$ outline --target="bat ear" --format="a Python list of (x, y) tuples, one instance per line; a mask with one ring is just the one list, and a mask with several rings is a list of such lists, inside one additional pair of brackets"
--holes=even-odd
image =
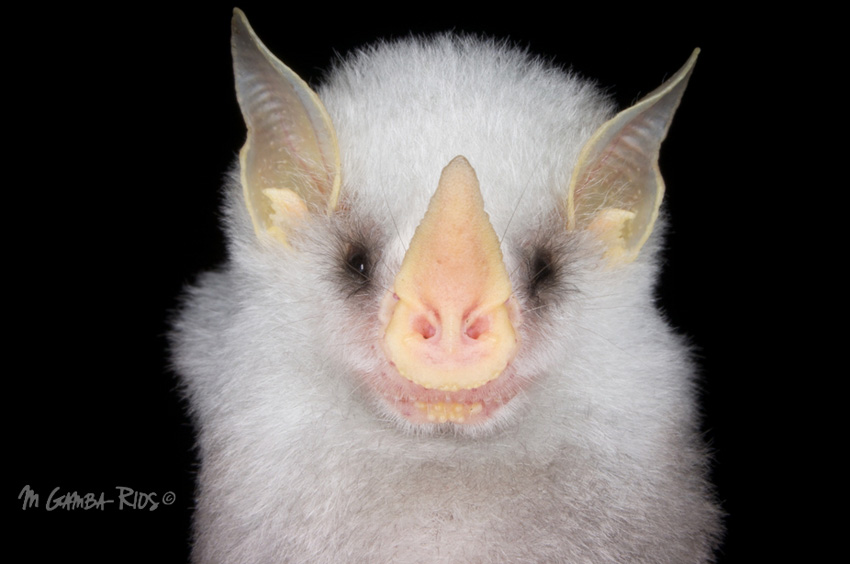
[(317, 96), (304, 81), (273, 55), (260, 41), (239, 9), (235, 9), (232, 24), (232, 50), (237, 97), (248, 130), (247, 139), (240, 153), (241, 180), (245, 201), (258, 238), (269, 234), (285, 244), (288, 230), (310, 212), (330, 212), (336, 207), (340, 184), (340, 159), (336, 135), (328, 113)]
[(569, 188), (567, 207), (568, 229), (585, 229), (593, 231), (606, 245), (605, 257), (614, 264), (633, 261), (651, 233), (659, 211), (665, 188), (658, 166), (659, 150), (683, 94), (699, 53), (697, 48), (682, 68), (671, 78), (633, 106), (621, 112), (597, 130), (581, 151)]

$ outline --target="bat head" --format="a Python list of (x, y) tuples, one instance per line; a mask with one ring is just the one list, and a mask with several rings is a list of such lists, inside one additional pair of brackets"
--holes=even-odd
[(237, 9), (234, 15), (232, 41), (237, 96), (249, 133), (229, 182), (225, 216), (230, 258), (220, 270), (205, 274), (190, 290), (172, 336), (176, 362), (197, 426), (201, 462), (194, 555), (196, 562), (340, 562), (516, 562), (593, 561), (694, 562), (708, 560), (721, 526), (704, 472), (706, 458), (697, 431), (689, 353), (654, 305), (664, 185), (656, 165), (660, 148), (697, 56), (657, 89), (619, 114), (595, 87), (503, 43), (453, 35), (378, 44), (341, 60), (316, 92), (265, 48)]
[[(421, 61), (422, 47), (401, 45), (395, 51), (364, 53), (317, 93), (265, 48), (238, 9), (233, 19), (233, 53), (238, 97), (249, 135), (239, 157), (239, 178), (243, 200), (233, 218), (233, 239), (242, 249), (233, 256), (254, 256), (263, 264), (273, 254), (283, 265), (305, 264), (305, 272), (322, 273), (323, 280), (292, 282), (289, 286), (311, 288), (317, 316), (327, 323), (317, 334), (328, 341), (320, 352), (337, 351), (338, 373), (356, 375), (358, 389), (386, 416), (408, 427), (428, 428), (448, 424), (465, 431), (484, 429), (532, 405), (526, 393), (553, 366), (538, 361), (569, 339), (564, 333), (565, 301), (583, 276), (599, 288), (631, 296), (648, 291), (635, 264), (656, 224), (665, 187), (657, 166), (659, 150), (696, 60), (696, 51), (680, 71), (635, 105), (611, 117), (609, 105), (586, 84), (553, 75), (538, 62), (522, 61), (527, 77), (478, 61), (493, 54), (477, 42), (445, 37), (427, 48), (439, 63)], [(503, 48), (504, 69), (526, 56)], [(612, 290), (632, 278), (634, 290)]]

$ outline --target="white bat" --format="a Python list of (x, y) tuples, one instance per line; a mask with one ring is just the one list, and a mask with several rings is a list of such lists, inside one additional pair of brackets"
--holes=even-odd
[(721, 513), (706, 477), (708, 457), (699, 435), (692, 363), (688, 349), (654, 308), (653, 289), (659, 269), (664, 184), (656, 164), (660, 147), (695, 64), (697, 52), (666, 83), (619, 114), (593, 85), (498, 42), (448, 35), (378, 44), (341, 61), (316, 93), (267, 50), (238, 10), (234, 13), (232, 42), (237, 94), (249, 133), (228, 186), (226, 213), (229, 259), (220, 270), (206, 274), (189, 290), (172, 335), (174, 356), (197, 428), (201, 462), (195, 519), (194, 562), (398, 563), (710, 562), (722, 532)]

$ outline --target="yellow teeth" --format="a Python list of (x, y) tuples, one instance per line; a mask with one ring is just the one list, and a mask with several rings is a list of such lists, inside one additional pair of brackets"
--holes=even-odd
[(454, 402), (426, 402), (418, 401), (413, 404), (419, 411), (425, 415), (430, 422), (444, 423), (446, 422), (463, 423), (467, 417), (476, 415), (482, 412), (484, 405), (480, 402), (470, 404)]

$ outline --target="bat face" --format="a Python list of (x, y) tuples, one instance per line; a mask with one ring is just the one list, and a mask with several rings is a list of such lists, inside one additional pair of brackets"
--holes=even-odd
[(194, 558), (198, 562), (271, 561), (318, 562), (709, 561), (720, 531), (719, 514), (704, 476), (706, 460), (697, 432), (691, 366), (686, 349), (655, 311), (652, 294), (661, 227), (658, 220), (664, 185), (657, 167), (658, 151), (695, 63), (696, 54), (668, 81), (632, 107), (617, 114), (593, 87), (495, 43), (449, 36), (377, 46), (342, 62), (317, 94), (265, 49), (237, 10), (232, 28), (237, 93), (249, 133), (232, 180), (226, 212), (230, 260), (223, 270), (206, 275), (190, 290), (173, 335), (175, 357), (198, 428), (201, 463)]

